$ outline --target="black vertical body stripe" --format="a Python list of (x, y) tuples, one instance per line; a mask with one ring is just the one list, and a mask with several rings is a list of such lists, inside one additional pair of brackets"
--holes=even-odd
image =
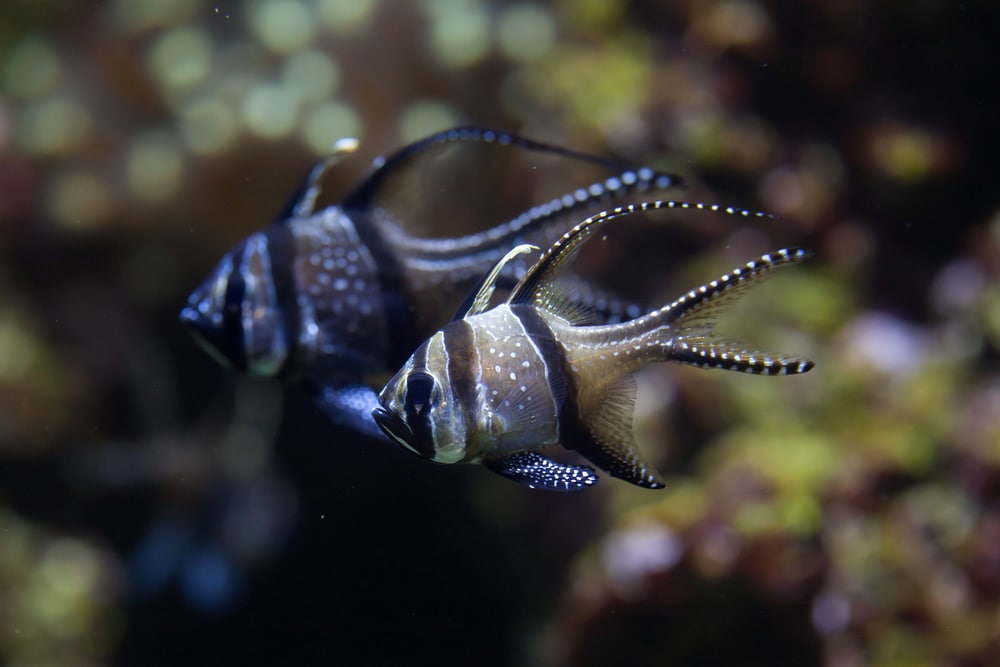
[(294, 268), (296, 253), (296, 240), (290, 225), (277, 225), (265, 231), (272, 280), (280, 310), (280, 316), (287, 347), (287, 355), (283, 366), (279, 374), (283, 379), (295, 374), (301, 369), (296, 368), (295, 360), (298, 355), (298, 344), (301, 325), (301, 316), (298, 301), (298, 286), (295, 279)]
[(373, 213), (367, 209), (345, 208), (342, 212), (353, 227), (356, 234), (373, 259), (375, 268), (375, 276), (380, 287), (381, 303), (372, 305), (385, 313), (389, 345), (389, 358), (384, 360), (387, 368), (396, 368), (402, 365), (421, 341), (413, 337), (418, 329), (412, 321), (412, 315), (409, 309), (410, 297), (403, 264), (395, 251), (367, 217)]
[(226, 287), (223, 304), (223, 324), (217, 341), (213, 340), (220, 350), (231, 362), (236, 370), (243, 372), (247, 370), (247, 351), (244, 337), (242, 313), (243, 302), (245, 298), (246, 285), (240, 270), (247, 248), (245, 240), (231, 253), (234, 260), (226, 280)]
[(450, 384), (463, 408), (465, 419), (466, 433), (471, 434), (475, 427), (474, 418), (478, 410), (477, 375), (474, 368), (479, 364), (479, 353), (474, 347), (472, 327), (466, 320), (458, 320), (448, 324), (443, 330), (444, 345), (448, 355), (448, 372)]
[(546, 365), (549, 387), (558, 410), (557, 434), (560, 442), (565, 448), (578, 450), (585, 455), (592, 440), (580, 422), (578, 392), (575, 375), (570, 367), (568, 358), (563, 347), (555, 338), (551, 329), (534, 307), (526, 305), (511, 306), (511, 310), (519, 320), (535, 345), (539, 350)]

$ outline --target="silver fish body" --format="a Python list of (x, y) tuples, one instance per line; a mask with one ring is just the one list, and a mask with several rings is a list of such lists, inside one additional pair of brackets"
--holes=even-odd
[[(646, 168), (632, 169), (615, 162), (543, 144), (507, 133), (475, 128), (460, 128), (436, 134), (377, 161), (372, 172), (340, 205), (315, 210), (322, 176), (327, 168), (355, 146), (348, 145), (315, 168), (289, 211), (273, 226), (250, 236), (227, 253), (209, 277), (192, 293), (180, 319), (211, 355), (240, 372), (307, 384), (322, 410), (334, 421), (369, 434), (380, 435), (369, 415), (377, 401), (371, 378), (386, 375), (403, 362), (413, 349), (450, 315), (488, 267), (516, 244), (531, 241), (547, 243), (563, 234), (584, 211), (634, 192), (670, 188), (682, 179)], [(492, 143), (549, 153), (621, 170), (614, 176), (540, 205), (483, 232), (455, 238), (421, 238), (408, 234), (401, 222), (387, 217), (379, 206), (379, 197), (389, 177), (437, 148), (458, 142)], [(572, 284), (576, 300), (585, 305), (602, 305), (606, 319), (625, 319), (640, 312), (580, 283)], [(511, 287), (528, 268), (525, 262), (510, 262), (501, 277)]]
[[(502, 273), (499, 264), (470, 304), (469, 310), (432, 335), (412, 356), (384, 388), (372, 416), (389, 437), (416, 454), (441, 463), (481, 463), (500, 474), (533, 487), (561, 490), (581, 489), (598, 481), (593, 467), (560, 463), (540, 454), (540, 450), (557, 445), (575, 451), (611, 475), (650, 489), (664, 486), (661, 477), (641, 456), (631, 428), (636, 389), (633, 373), (648, 364), (667, 361), (767, 375), (797, 374), (813, 368), (811, 360), (751, 351), (713, 335), (719, 312), (776, 269), (803, 261), (811, 255), (804, 249), (783, 249), (761, 257), (683, 295), (672, 303), (626, 323), (584, 326), (572, 320), (572, 308), (558, 288), (557, 275), (587, 237), (605, 221), (640, 210), (692, 206), (670, 202), (650, 202), (611, 210), (582, 222), (548, 250), (518, 283), (507, 302), (487, 310), (492, 287), (491, 278)], [(502, 262), (526, 248), (515, 248)], [(749, 214), (731, 208), (730, 214)]]

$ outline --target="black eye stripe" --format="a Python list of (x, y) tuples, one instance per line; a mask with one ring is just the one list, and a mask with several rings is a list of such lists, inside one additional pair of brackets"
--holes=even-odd
[(243, 336), (242, 307), (246, 288), (245, 283), (237, 268), (234, 268), (228, 276), (222, 315), (223, 319), (223, 346), (230, 358), (235, 368), (240, 371), (245, 371), (247, 367), (246, 351)]
[(426, 411), (431, 402), (433, 392), (436, 384), (434, 378), (428, 373), (421, 371), (416, 371), (407, 376), (404, 398), (404, 410), (411, 414), (420, 414)]

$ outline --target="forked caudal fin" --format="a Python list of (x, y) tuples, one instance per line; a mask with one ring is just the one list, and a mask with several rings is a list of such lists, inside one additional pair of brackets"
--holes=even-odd
[(714, 332), (715, 325), (722, 312), (737, 301), (748, 290), (765, 279), (775, 270), (802, 262), (812, 257), (812, 252), (802, 248), (785, 248), (762, 256), (725, 274), (719, 278), (690, 291), (650, 317), (662, 317), (663, 323), (672, 326), (672, 345), (671, 360), (704, 368), (714, 368), (766, 375), (784, 375), (804, 373), (813, 368), (815, 363), (807, 359), (744, 349), (742, 345), (717, 337)]
[(776, 270), (800, 263), (812, 257), (812, 252), (802, 248), (784, 248), (761, 256), (709, 282), (689, 291), (676, 300), (662, 308), (618, 326), (615, 331), (620, 339), (626, 341), (624, 368), (633, 369), (651, 361), (671, 361), (693, 365), (700, 368), (730, 370), (762, 375), (787, 375), (805, 373), (814, 367), (814, 362), (799, 357), (748, 349), (744, 344), (724, 339), (716, 334), (715, 327), (725, 310), (733, 305), (752, 287), (761, 283)]

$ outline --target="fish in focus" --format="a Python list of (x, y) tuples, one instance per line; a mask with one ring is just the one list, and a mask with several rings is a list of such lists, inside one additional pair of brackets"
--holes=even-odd
[(549, 248), (520, 280), (505, 302), (491, 309), (488, 304), (505, 263), (533, 248), (525, 244), (512, 249), (494, 268), (451, 322), (426, 340), (382, 390), (372, 416), (389, 438), (413, 453), (440, 463), (480, 463), (497, 473), (531, 487), (565, 491), (585, 488), (599, 481), (594, 467), (557, 462), (539, 451), (560, 444), (613, 476), (645, 488), (663, 488), (663, 479), (641, 456), (632, 431), (636, 384), (632, 374), (650, 363), (673, 361), (708, 369), (716, 368), (763, 375), (787, 375), (807, 372), (815, 365), (807, 359), (744, 349), (742, 345), (721, 338), (713, 331), (721, 313), (774, 271), (806, 260), (812, 253), (802, 248), (786, 248), (762, 256), (687, 293), (668, 305), (625, 323), (581, 325), (581, 310), (559, 289), (558, 275), (588, 237), (609, 220), (641, 211), (668, 208), (692, 208), (745, 216), (760, 215), (739, 209), (656, 200), (607, 210), (580, 223)]
[[(547, 245), (570, 228), (583, 214), (637, 191), (661, 190), (681, 184), (680, 177), (556, 147), (505, 132), (469, 127), (449, 130), (428, 137), (375, 162), (369, 176), (338, 205), (317, 209), (321, 180), (329, 167), (356, 147), (356, 141), (339, 142), (330, 158), (315, 166), (296, 198), (274, 225), (243, 240), (227, 253), (209, 277), (191, 295), (179, 319), (214, 358), (240, 372), (306, 385), (320, 408), (333, 422), (376, 437), (382, 437), (369, 415), (378, 404), (372, 378), (386, 375), (399, 367), (413, 349), (447, 318), (488, 268), (513, 246), (530, 241)], [(553, 155), (615, 171), (611, 177), (552, 200), (482, 232), (455, 238), (422, 238), (411, 235), (382, 207), (382, 197), (393, 178), (445, 147), (462, 142), (492, 144)], [(570, 277), (563, 284), (579, 304), (595, 309), (606, 322), (637, 316), (640, 311)], [(508, 262), (497, 281), (509, 288), (527, 268), (526, 262)]]

